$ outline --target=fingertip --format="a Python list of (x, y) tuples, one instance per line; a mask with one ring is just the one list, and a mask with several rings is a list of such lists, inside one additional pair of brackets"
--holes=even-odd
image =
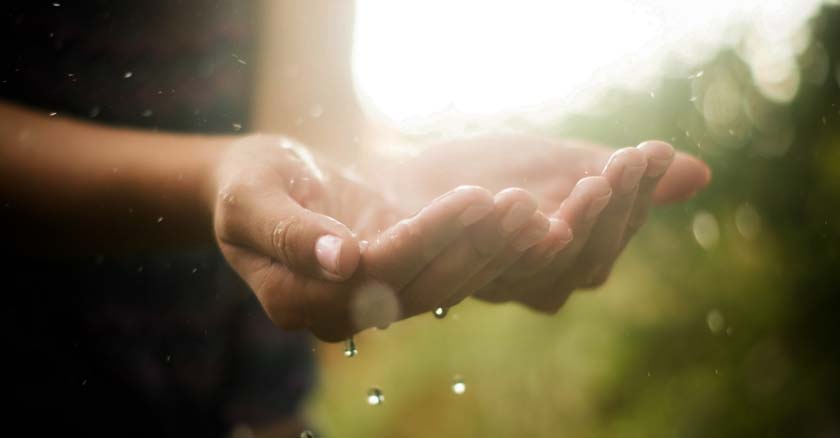
[(659, 204), (663, 204), (679, 202), (689, 199), (710, 183), (712, 176), (710, 167), (700, 159), (684, 153), (677, 153), (672, 163), (658, 184), (654, 196), (654, 201)]
[(540, 212), (535, 212), (525, 227), (514, 239), (511, 244), (515, 250), (524, 251), (534, 246), (544, 239), (550, 230), (550, 223), (547, 217)]
[(575, 187), (575, 191), (581, 191), (596, 197), (611, 196), (612, 190), (609, 181), (603, 176), (588, 176), (590, 177), (585, 177), (578, 181)]
[(629, 194), (636, 190), (643, 175), (645, 174), (647, 166), (647, 159), (645, 154), (642, 150), (628, 146), (617, 151), (611, 156), (602, 173), (602, 175), (608, 179), (615, 193), (622, 195)]
[(350, 236), (339, 237), (331, 234), (325, 234), (317, 239), (315, 246), (315, 252), (316, 258), (321, 268), (321, 271), (325, 278), (334, 281), (343, 281), (351, 277), (355, 272), (359, 263), (361, 251), (358, 241), (354, 237)]
[(551, 225), (552, 229), (556, 229), (557, 237), (561, 247), (563, 247), (573, 240), (574, 236), (573, 231), (571, 227), (564, 219), (560, 218), (552, 218), (553, 221)]
[(645, 177), (650, 178), (655, 178), (663, 175), (674, 159), (675, 153), (674, 147), (667, 143), (660, 141), (655, 140), (651, 141), (645, 141), (636, 147), (643, 152), (647, 160), (647, 169), (645, 173)]
[(490, 191), (480, 186), (467, 185), (463, 185), (457, 187), (438, 200), (445, 201), (449, 201), (457, 203), (463, 203), (464, 207), (458, 218), (463, 226), (468, 226), (480, 220), (493, 211), (495, 205), (493, 195)]
[(352, 238), (350, 239), (345, 239), (342, 246), (339, 259), (338, 272), (339, 276), (344, 280), (348, 279), (353, 276), (357, 269), (361, 258), (361, 248), (357, 239)]
[(494, 196), (495, 208), (500, 218), (500, 224), (504, 235), (509, 235), (525, 226), (537, 210), (538, 204), (537, 200), (526, 190), (519, 188), (510, 188), (501, 191)]

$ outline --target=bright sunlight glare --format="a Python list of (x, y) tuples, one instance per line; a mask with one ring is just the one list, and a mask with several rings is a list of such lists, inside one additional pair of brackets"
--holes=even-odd
[[(359, 94), (372, 111), (402, 125), (442, 115), (481, 117), (550, 110), (558, 114), (583, 106), (609, 87), (622, 87), (641, 91), (654, 89), (667, 66), (688, 72), (724, 47), (731, 46), (744, 39), (759, 42), (740, 55), (750, 64), (758, 63), (771, 69), (770, 80), (792, 72), (796, 54), (811, 38), (805, 23), (817, 10), (823, 0), (600, 0), (578, 1), (535, 0), (499, 1), (477, 0), (359, 0), (357, 8), (354, 72)], [(769, 74), (752, 66), (757, 81)]]

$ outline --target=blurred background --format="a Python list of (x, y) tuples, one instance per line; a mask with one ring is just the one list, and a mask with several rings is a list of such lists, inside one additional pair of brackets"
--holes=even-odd
[[(795, 436), (840, 437), (840, 273), (840, 220), (840, 8), (837, 1), (802, 0), (689, 2), (660, 0), (568, 2), (361, 1), (357, 4), (353, 76), (368, 111), (412, 139), (425, 141), (492, 130), (540, 133), (555, 137), (583, 137), (619, 147), (658, 137), (706, 160), (714, 170), (711, 187), (686, 204), (658, 209), (624, 255), (606, 286), (595, 292), (577, 292), (556, 317), (539, 316), (517, 306), (468, 302), (451, 309), (443, 320), (426, 315), (357, 337), (358, 356), (346, 359), (342, 345), (317, 345), (323, 369), (320, 385), (308, 402), (308, 414), (324, 436)], [(369, 406), (366, 395), (373, 386), (383, 391), (384, 403)]]

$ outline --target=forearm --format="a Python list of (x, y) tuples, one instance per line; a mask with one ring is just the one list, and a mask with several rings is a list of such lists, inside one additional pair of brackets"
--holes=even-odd
[(80, 254), (105, 251), (131, 251), (141, 249), (155, 249), (187, 244), (213, 244), (211, 202), (214, 197), (212, 169), (224, 145), (230, 142), (230, 137), (206, 137), (155, 133), (102, 127), (73, 120), (37, 114), (11, 105), (0, 104), (0, 197), (4, 230), (11, 239), (16, 251), (56, 254)]

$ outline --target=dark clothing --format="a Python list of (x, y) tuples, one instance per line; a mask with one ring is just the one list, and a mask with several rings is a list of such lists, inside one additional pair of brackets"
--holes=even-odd
[[(11, 391), (4, 417), (41, 436), (47, 428), (70, 434), (122, 436), (222, 436), (239, 423), (258, 425), (294, 415), (313, 381), (313, 357), (308, 335), (284, 332), (272, 326), (247, 288), (214, 249), (149, 257), (95, 257), (66, 263), (20, 257), (15, 248), (2, 247), (2, 261), (4, 378)], [(79, 5), (59, 1), (13, 1), (0, 18), (0, 44), (4, 53), (0, 69), (0, 98), (50, 113), (75, 116), (99, 123), (183, 132), (232, 132), (248, 128), (254, 2), (175, 0), (132, 2), (89, 1)]]

